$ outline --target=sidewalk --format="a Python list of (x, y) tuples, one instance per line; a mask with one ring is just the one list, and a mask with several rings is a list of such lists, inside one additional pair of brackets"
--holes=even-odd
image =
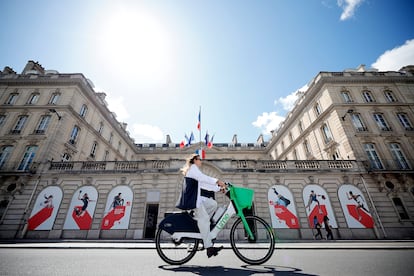
[[(0, 240), (0, 249), (7, 248), (45, 248), (80, 249), (84, 248), (95, 249), (155, 249), (155, 243), (150, 240), (126, 240), (122, 241), (106, 240), (50, 240)], [(275, 247), (277, 249), (388, 249), (386, 250), (395, 249), (414, 249), (414, 240), (328, 240), (330, 241), (320, 240), (318, 241), (277, 241)], [(227, 250), (231, 248), (230, 243), (226, 242), (217, 242), (216, 245), (223, 245)]]

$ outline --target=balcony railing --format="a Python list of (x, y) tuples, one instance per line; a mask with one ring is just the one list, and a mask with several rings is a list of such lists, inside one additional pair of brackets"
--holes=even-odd
[[(300, 171), (320, 171), (324, 170), (335, 171), (350, 171), (358, 172), (366, 168), (362, 166), (355, 160), (234, 160), (232, 163), (227, 160), (209, 160), (205, 162), (213, 163), (223, 171), (231, 172), (229, 171), (264, 172), (277, 172), (282, 171), (286, 172), (291, 171), (292, 173)], [(183, 160), (147, 160), (143, 161), (100, 161), (70, 162), (51, 162), (48, 168), (49, 172), (81, 172), (85, 173), (104, 172), (110, 173), (117, 172), (178, 172), (183, 164)]]

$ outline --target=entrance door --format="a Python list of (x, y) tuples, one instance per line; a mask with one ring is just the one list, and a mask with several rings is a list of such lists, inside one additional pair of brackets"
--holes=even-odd
[(145, 223), (144, 238), (147, 239), (151, 239), (155, 238), (155, 236), (157, 224), (158, 211), (159, 205), (157, 204), (147, 204), (146, 209)]

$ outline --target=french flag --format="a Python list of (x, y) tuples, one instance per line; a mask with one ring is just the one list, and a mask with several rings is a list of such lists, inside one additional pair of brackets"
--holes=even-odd
[(202, 158), (200, 159), (205, 159), (206, 157), (206, 155), (205, 150), (201, 149), (197, 149), (199, 150), (196, 150), (196, 154), (200, 156)]
[(201, 107), (198, 115), (198, 119), (197, 128), (199, 130), (201, 130)]

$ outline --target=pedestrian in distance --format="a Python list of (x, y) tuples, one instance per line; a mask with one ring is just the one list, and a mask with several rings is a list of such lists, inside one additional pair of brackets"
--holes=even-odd
[(329, 224), (329, 220), (328, 216), (324, 216), (324, 220), (323, 218), (325, 229), (327, 233), (326, 239), (329, 240), (327, 239), (333, 240), (332, 226)]
[(314, 235), (314, 239), (318, 239), (317, 238), (319, 235), (320, 239), (323, 239), (323, 236), (321, 231), (321, 227), (322, 227), (318, 220), (318, 217), (315, 215), (313, 219), (314, 229), (316, 229), (316, 234)]

